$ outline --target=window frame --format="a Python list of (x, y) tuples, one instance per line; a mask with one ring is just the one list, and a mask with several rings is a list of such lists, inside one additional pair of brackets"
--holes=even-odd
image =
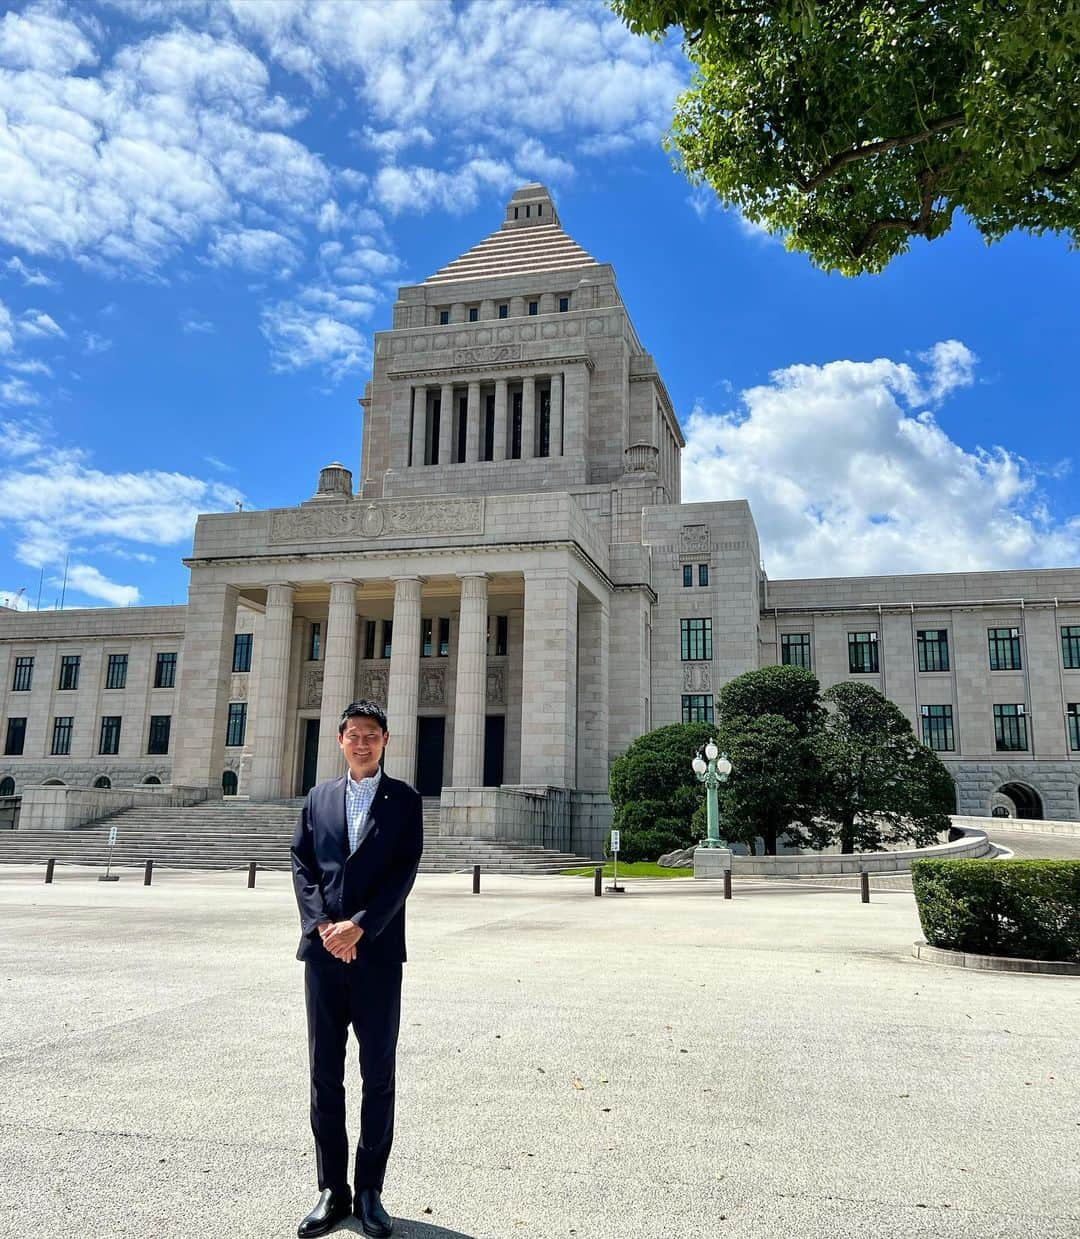
[(122, 716), (110, 715), (101, 717), (99, 732), (99, 745), (98, 754), (116, 756), (119, 752), (122, 727)]
[[(994, 703), (992, 708), (994, 720), (995, 742), (995, 752), (1029, 752), (1030, 740), (1027, 724), (1026, 703)], [(1015, 727), (1009, 730), (1014, 730), (1019, 743), (1013, 745), (1006, 743), (1008, 738), (1005, 734), (1006, 729), (1005, 724), (1009, 721), (1015, 722)], [(1012, 714), (1004, 713), (1009, 710), (1016, 711)]]
[[(14, 672), (11, 692), (27, 692), (32, 691), (34, 665), (35, 661), (34, 656), (15, 656), (14, 663)], [(25, 679), (25, 683), (20, 682)]]
[(1066, 725), (1069, 748), (1070, 752), (1080, 752), (1080, 703), (1067, 703), (1066, 716)]
[[(159, 755), (163, 756), (168, 754), (171, 736), (171, 715), (150, 715), (146, 751), (147, 755)], [(163, 741), (161, 737), (162, 730), (164, 734)]]
[(509, 303), (499, 303), (497, 313), (499, 319), (507, 319), (509, 316)]
[(373, 619), (365, 620), (363, 655), (364, 660), (374, 660), (377, 638), (377, 627), (378, 621)]
[(475, 323), (479, 321), (479, 306), (470, 306), (468, 309), (467, 319), (469, 323)]
[(54, 716), (50, 752), (50, 756), (70, 756), (73, 732), (74, 716)]
[[(4, 751), (4, 756), (24, 756), (27, 725), (28, 720), (27, 716), (9, 716), (6, 721)], [(17, 748), (13, 743), (17, 734)], [(21, 724), (21, 728), (17, 728), (13, 725)]]
[(61, 655), (57, 687), (57, 691), (78, 691), (81, 666), (81, 655), (75, 654)]
[(107, 657), (105, 691), (126, 690), (126, 683), (128, 667), (128, 653), (111, 653)]
[(1063, 669), (1080, 670), (1080, 624), (1076, 625), (1062, 625), (1060, 629)]
[[(916, 631), (917, 664), (919, 673), (928, 674), (950, 672), (949, 629), (926, 629)], [(931, 633), (935, 639), (930, 640)]]
[(177, 664), (177, 651), (160, 651), (156, 653), (155, 664), (154, 689), (175, 689), (175, 683)]
[(243, 748), (246, 738), (247, 702), (228, 702), (225, 748)]
[(711, 723), (715, 722), (714, 701), (713, 694), (681, 694), (681, 719), (682, 723), (698, 722)]
[[(865, 675), (880, 674), (880, 656), (879, 652), (880, 636), (876, 630), (848, 631), (849, 674)], [(869, 660), (870, 666), (857, 666), (856, 651), (863, 649), (869, 652)]]
[(232, 670), (234, 674), (250, 673), (253, 649), (253, 634), (249, 632), (234, 633), (234, 642)]
[(712, 617), (688, 617), (680, 619), (680, 645), (681, 661), (711, 661), (713, 657)]
[(439, 316), (438, 325), (442, 326), (449, 325), (450, 319), (450, 311), (447, 309), (440, 309), (438, 312)]
[(561, 296), (558, 300), (558, 313), (568, 313), (570, 308), (570, 300), (569, 296)]
[(527, 316), (537, 316), (539, 313), (539, 300), (532, 300), (527, 303)]
[[(920, 706), (920, 734), (923, 745), (935, 752), (956, 752), (954, 714), (952, 704), (938, 703), (929, 703)], [(931, 743), (938, 736), (943, 740), (941, 744)]]
[[(987, 628), (988, 640), (989, 670), (994, 671), (1022, 671), (1023, 667), (1020, 632), (1019, 626), (1011, 626)], [(1000, 665), (1005, 649), (1008, 650), (1008, 665)]]
[[(808, 632), (780, 633), (780, 643), (781, 665), (794, 666), (811, 671), (813, 659), (812, 652), (812, 634)], [(805, 661), (796, 660), (789, 657), (792, 649), (805, 650)]]
[(682, 588), (693, 588), (693, 563), (684, 563), (682, 566)]

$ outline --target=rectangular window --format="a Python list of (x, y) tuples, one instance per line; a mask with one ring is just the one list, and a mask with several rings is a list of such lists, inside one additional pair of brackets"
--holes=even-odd
[(781, 659), (782, 665), (789, 665), (811, 670), (811, 635), (807, 633), (786, 633), (781, 635)]
[(321, 643), (322, 633), (321, 622), (313, 622), (310, 626), (308, 657), (308, 661), (319, 661), (321, 658)]
[(364, 641), (364, 648), (363, 657), (367, 660), (374, 659), (375, 655), (376, 633), (376, 627), (377, 621), (373, 620), (365, 620)]
[(105, 689), (125, 689), (126, 681), (128, 665), (128, 654), (109, 654), (108, 659)]
[(467, 394), (459, 397), (458, 404), (456, 458), (456, 463), (464, 463), (466, 459), (467, 443), (468, 415)]
[(54, 720), (51, 751), (52, 755), (69, 755), (73, 728), (73, 716), (56, 716)]
[(4, 753), (8, 755), (22, 755), (24, 751), (26, 724), (27, 720), (24, 716), (20, 718), (9, 718), (7, 724)]
[(681, 660), (711, 660), (713, 656), (711, 618), (703, 619), (681, 619)]
[(990, 670), (1022, 670), (1019, 628), (990, 628), (988, 632)]
[(566, 313), (569, 309), (569, 297), (560, 297), (558, 303), (558, 308), (560, 313)]
[(528, 312), (529, 316), (534, 316), (539, 313), (538, 302), (534, 300), (528, 303)]
[(479, 312), (478, 307), (470, 307), (468, 313), (468, 321), (471, 323), (477, 322), (479, 318)]
[(1080, 625), (1074, 625), (1061, 627), (1061, 635), (1063, 664), (1065, 669), (1080, 669)]
[(682, 567), (682, 583), (684, 588), (692, 587), (693, 583), (693, 564), (684, 564)]
[(550, 457), (550, 436), (551, 406), (550, 389), (545, 388), (539, 392), (539, 409), (537, 430), (538, 434), (538, 457), (543, 458)]
[(234, 635), (233, 673), (250, 673), (253, 642), (253, 633), (238, 633)]
[(498, 319), (504, 319), (508, 318), (509, 310), (509, 306), (507, 303), (503, 303), (498, 306)]
[(705, 722), (710, 723), (714, 722), (713, 699), (712, 695), (695, 694), (691, 695), (683, 695), (681, 699), (682, 707), (682, 722)]
[(448, 325), (450, 316), (449, 310), (444, 309), (439, 311), (439, 325)]
[(1024, 704), (1006, 704), (993, 706), (995, 733), (995, 743), (997, 751), (1027, 751), (1028, 744), (1026, 712)]
[(34, 662), (33, 656), (21, 656), (15, 658), (15, 667), (12, 691), (31, 691)]
[(246, 702), (230, 702), (228, 709), (227, 733), (225, 742), (227, 747), (242, 747), (245, 741), (247, 708)]
[(922, 732), (922, 741), (925, 746), (935, 751), (953, 751), (955, 747), (953, 720), (953, 710), (951, 705), (922, 705), (921, 710)]
[(390, 659), (392, 651), (392, 644), (393, 624), (392, 620), (384, 620), (382, 623), (382, 652), (381, 657), (384, 659)]
[(101, 722), (99, 754), (104, 755), (118, 755), (121, 730), (121, 716), (103, 716)]
[(433, 651), (433, 628), (434, 622), (431, 617), (421, 618), (421, 657), (428, 658), (432, 657)]
[(917, 635), (917, 646), (918, 668), (919, 672), (939, 672), (948, 671), (950, 667), (947, 630), (918, 630)]
[(60, 672), (58, 684), (58, 690), (70, 691), (78, 688), (80, 664), (80, 655), (63, 655), (60, 661)]
[(1067, 707), (1067, 720), (1069, 747), (1071, 751), (1080, 751), (1080, 703), (1070, 703)]
[(698, 565), (698, 585), (702, 587), (708, 586), (709, 582), (709, 567), (707, 563), (702, 563)]
[(150, 719), (147, 751), (148, 755), (164, 755), (168, 753), (170, 736), (171, 716), (165, 715), (152, 715)]
[(849, 672), (859, 674), (877, 673), (879, 669), (878, 632), (848, 632), (849, 654)]
[(438, 651), (438, 657), (448, 657), (449, 653), (450, 635), (450, 619), (447, 617), (441, 617), (438, 622), (439, 626)]
[(523, 396), (521, 390), (513, 393), (511, 403), (511, 432), (510, 455), (512, 459), (521, 459)]
[(495, 409), (495, 397), (493, 393), (485, 396), (485, 409), (482, 458), (486, 461), (492, 461), (494, 457)]
[(499, 656), (505, 656), (508, 651), (508, 618), (505, 614), (494, 617), (495, 627), (494, 655)]
[(175, 684), (176, 663), (177, 657), (176, 652), (157, 653), (155, 669), (154, 688), (173, 688)]

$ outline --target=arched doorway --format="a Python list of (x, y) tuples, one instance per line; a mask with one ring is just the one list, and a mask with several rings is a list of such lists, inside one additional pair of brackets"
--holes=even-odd
[(66, 785), (62, 780), (54, 778), (44, 780), (42, 786), (59, 787), (65, 787)]
[(0, 797), (13, 796), (15, 793), (15, 782), (12, 777), (8, 776), (0, 780)]
[(223, 773), (222, 780), (222, 790), (224, 796), (235, 796), (238, 791), (238, 777), (235, 771), (227, 770)]
[(161, 781), (159, 777), (155, 775), (149, 775), (144, 780), (144, 785), (161, 786)]
[(93, 787), (96, 789), (111, 789), (111, 781), (109, 777), (103, 775), (94, 780)]
[(1044, 816), (1041, 798), (1035, 790), (1026, 784), (1015, 782), (1003, 784), (998, 790), (998, 795), (1007, 799), (1015, 809), (1015, 813), (1009, 813), (1021, 819), (1041, 820)]

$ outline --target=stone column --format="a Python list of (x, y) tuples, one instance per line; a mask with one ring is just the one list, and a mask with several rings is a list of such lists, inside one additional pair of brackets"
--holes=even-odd
[(391, 423), (390, 427), (392, 462), (393, 470), (403, 470), (409, 466), (409, 444), (411, 420), (411, 392), (408, 384), (394, 384), (391, 394)]
[(355, 685), (357, 613), (356, 602), (356, 583), (352, 580), (332, 580), (330, 584), (330, 599), (324, 649), (318, 761), (316, 777), (319, 782), (336, 777), (344, 772), (345, 766), (337, 740), (337, 726), (342, 710), (352, 701)]
[(535, 378), (527, 375), (523, 380), (522, 403), (521, 460), (533, 459), (535, 455), (536, 421), (536, 401)]
[(486, 632), (488, 612), (488, 578), (484, 573), (461, 576), (461, 595), (457, 653), (452, 784), (456, 786), (476, 787), (483, 785), (484, 742), (486, 703)]
[(467, 428), (466, 461), (470, 463), (479, 461), (480, 429), (481, 420), (480, 407), (480, 382), (470, 382), (468, 386), (467, 405)]
[(561, 372), (552, 375), (550, 393), (550, 440), (549, 453), (552, 457), (563, 456), (563, 377)]
[(266, 607), (259, 643), (259, 666), (249, 728), (252, 734), (253, 761), (249, 794), (256, 801), (282, 797), (283, 768), (294, 590), (288, 583), (268, 585)]
[(493, 459), (501, 462), (507, 458), (507, 418), (508, 396), (508, 381), (504, 378), (496, 380), (495, 387)]
[(446, 465), (452, 462), (453, 422), (454, 413), (453, 406), (453, 384), (445, 384), (441, 386), (440, 403), (439, 448), (439, 465)]
[(587, 426), (587, 415), (589, 392), (589, 373), (585, 362), (571, 366), (565, 373), (564, 402), (564, 455), (575, 461), (584, 461)]
[(238, 591), (230, 585), (193, 585), (189, 590), (176, 710), (177, 722), (172, 771), (173, 786), (209, 787), (212, 796), (220, 796), (227, 722), (227, 711)]
[(412, 434), (412, 446), (411, 463), (413, 467), (422, 466), (425, 462), (425, 443), (427, 390), (425, 386), (416, 386), (413, 391)]
[(578, 726), (577, 767), (576, 785), (583, 790), (604, 791), (608, 787), (609, 676), (609, 611), (604, 602), (586, 593), (579, 604), (577, 710)]
[(389, 774), (411, 783), (415, 782), (417, 745), (417, 718), (421, 624), (421, 577), (397, 577), (395, 581), (393, 632), (387, 707), (388, 723), (391, 739), (386, 755), (385, 765)]
[(577, 616), (578, 586), (565, 564), (525, 571), (524, 630), (522, 669), (521, 782), (528, 786), (574, 787), (576, 738)]

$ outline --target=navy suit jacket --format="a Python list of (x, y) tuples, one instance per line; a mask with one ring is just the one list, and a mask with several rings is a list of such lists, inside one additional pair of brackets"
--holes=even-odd
[(365, 930), (357, 946), (357, 960), (364, 958), (373, 965), (402, 963), (406, 959), (405, 902), (415, 880), (423, 846), (422, 799), (412, 786), (383, 772), (371, 810), (368, 830), (355, 852), (350, 855), (345, 808), (346, 776), (319, 784), (308, 793), (294, 835), (291, 850), (294, 887), (299, 908), (302, 934), (297, 954), (298, 960), (330, 966), (340, 965), (322, 944), (317, 928), (319, 922), (349, 919)]

